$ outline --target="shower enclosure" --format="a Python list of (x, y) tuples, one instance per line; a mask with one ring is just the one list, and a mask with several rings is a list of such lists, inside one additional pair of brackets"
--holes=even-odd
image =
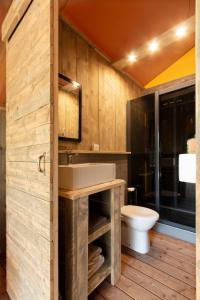
[(187, 146), (188, 140), (195, 137), (195, 87), (191, 86), (182, 89), (163, 94), (156, 92), (128, 102), (127, 109), (128, 120), (127, 124), (128, 149), (131, 153), (129, 160), (129, 187), (134, 187), (135, 191), (129, 194), (128, 200), (130, 204), (135, 204), (151, 208), (157, 210), (160, 215), (160, 222), (194, 231), (195, 227), (195, 183), (179, 182), (179, 155), (187, 152)]

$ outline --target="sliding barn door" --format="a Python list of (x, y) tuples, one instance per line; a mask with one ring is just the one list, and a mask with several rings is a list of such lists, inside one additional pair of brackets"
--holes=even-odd
[(57, 222), (56, 218), (57, 202), (56, 168), (57, 164), (56, 151), (56, 130), (54, 124), (56, 124), (56, 106), (54, 102), (56, 98), (57, 64), (55, 59), (56, 55), (55, 35), (57, 7), (55, 0), (14, 0), (3, 25), (2, 32), (3, 39), (6, 43), (7, 100), (6, 109), (7, 118), (6, 123), (6, 161), (6, 176), (7, 198), (6, 202), (7, 236), (7, 290), (12, 300), (48, 300), (57, 298), (57, 264), (56, 260), (57, 246)]

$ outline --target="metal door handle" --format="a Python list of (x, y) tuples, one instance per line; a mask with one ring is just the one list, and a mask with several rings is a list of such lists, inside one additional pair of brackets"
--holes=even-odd
[[(43, 154), (38, 157), (38, 163), (37, 161), (38, 171), (41, 173), (45, 173), (45, 164), (46, 152), (43, 153)], [(42, 168), (41, 164), (43, 160), (43, 166)]]

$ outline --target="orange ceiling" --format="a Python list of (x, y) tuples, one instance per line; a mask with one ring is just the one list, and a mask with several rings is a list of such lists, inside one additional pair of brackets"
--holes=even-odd
[(5, 106), (6, 96), (5, 92), (6, 88), (6, 71), (5, 50), (5, 46), (1, 40), (1, 25), (8, 9), (12, 1), (13, 0), (0, 0), (0, 106)]
[[(113, 62), (127, 56), (132, 50), (143, 45), (153, 38), (159, 35), (195, 14), (195, 0), (61, 0), (60, 4), (62, 16), (67, 19)], [(183, 55), (195, 45), (194, 33), (186, 38), (180, 40), (157, 53), (141, 60), (125, 69), (134, 79), (144, 85), (151, 80), (170, 65)]]
[(0, 0), (0, 27), (6, 14), (8, 9), (9, 8), (12, 1), (13, 0)]

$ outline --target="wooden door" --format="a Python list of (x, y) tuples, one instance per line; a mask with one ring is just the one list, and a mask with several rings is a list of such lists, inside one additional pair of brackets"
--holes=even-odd
[[(57, 17), (57, 0), (14, 0), (3, 24), (2, 31), (3, 38), (6, 43), (6, 85), (7, 95), (6, 112), (7, 116), (6, 125), (6, 182), (7, 194), (6, 198), (7, 240), (7, 290), (12, 300), (46, 300), (58, 298), (57, 283), (57, 192), (57, 144), (56, 119), (57, 113), (56, 109), (57, 89), (57, 43), (56, 39)], [(40, 167), (38, 164), (40, 159)]]

